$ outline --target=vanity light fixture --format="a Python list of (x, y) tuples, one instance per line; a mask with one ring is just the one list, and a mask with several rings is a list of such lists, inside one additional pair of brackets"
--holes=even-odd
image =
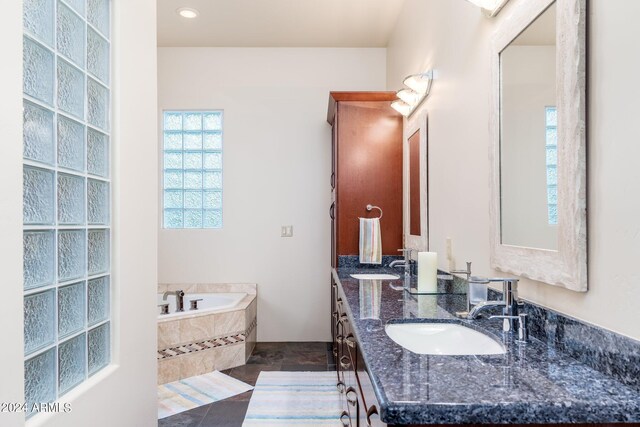
[(181, 7), (176, 10), (176, 14), (177, 12), (181, 17), (190, 19), (197, 18), (199, 15), (199, 11), (195, 9), (185, 7)]
[(433, 77), (433, 73), (431, 70), (426, 72), (409, 76), (404, 79), (403, 84), (411, 89), (416, 92), (425, 96), (428, 95), (430, 89), (431, 83)]
[(433, 71), (430, 70), (426, 72), (409, 76), (405, 78), (403, 82), (406, 88), (399, 90), (396, 95), (399, 99), (391, 103), (391, 107), (406, 117), (410, 116), (415, 110), (424, 100), (428, 96), (433, 78)]
[(405, 117), (410, 115), (414, 108), (412, 106), (401, 100), (396, 100), (391, 103), (391, 107), (393, 108)]
[(403, 89), (398, 91), (396, 95), (400, 99), (411, 106), (417, 105), (420, 101), (423, 95), (417, 92), (412, 89)]
[(497, 15), (504, 6), (509, 0), (467, 0), (475, 5), (483, 9), (484, 13), (489, 17), (493, 17)]

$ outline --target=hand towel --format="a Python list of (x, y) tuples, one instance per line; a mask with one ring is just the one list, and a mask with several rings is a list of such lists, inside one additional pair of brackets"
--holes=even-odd
[(382, 284), (382, 280), (359, 280), (359, 295), (360, 319), (380, 319), (380, 310), (381, 300)]
[(380, 218), (359, 218), (360, 222), (359, 251), (359, 260), (361, 264), (381, 264), (382, 260), (382, 247), (381, 243)]

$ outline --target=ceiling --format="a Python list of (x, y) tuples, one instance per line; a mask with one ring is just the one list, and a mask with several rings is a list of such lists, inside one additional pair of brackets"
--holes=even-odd
[[(218, 47), (386, 47), (390, 36), (405, 0), (158, 0), (158, 46), (170, 47), (203, 46)], [(175, 12), (180, 7), (194, 8), (200, 12), (199, 18), (185, 20)]]
[(515, 39), (512, 43), (514, 45), (542, 45), (551, 46), (556, 44), (556, 3), (554, 3)]

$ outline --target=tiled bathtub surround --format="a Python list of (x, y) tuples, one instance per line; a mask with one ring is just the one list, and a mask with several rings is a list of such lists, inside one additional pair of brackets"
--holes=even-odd
[(183, 290), (187, 293), (242, 292), (248, 295), (235, 307), (211, 313), (190, 313), (187, 308), (184, 317), (158, 318), (158, 383), (162, 384), (215, 370), (222, 370), (243, 365), (255, 347), (257, 323), (257, 288), (255, 284), (160, 284), (159, 292)]
[(191, 283), (186, 284), (158, 284), (158, 292), (163, 293), (169, 291), (183, 290), (186, 294), (193, 293), (230, 293), (241, 292), (254, 295), (257, 295), (257, 285), (255, 284), (244, 283), (236, 284), (221, 284), (201, 283), (197, 284)]

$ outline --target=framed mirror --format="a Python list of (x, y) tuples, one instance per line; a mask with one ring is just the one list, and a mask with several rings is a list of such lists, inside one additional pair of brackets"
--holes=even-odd
[(512, 6), (512, 16), (505, 19), (496, 34), (492, 46), (493, 90), (492, 103), (491, 256), (492, 268), (580, 292), (587, 291), (586, 145), (586, 0), (521, 0)]
[(429, 249), (428, 236), (428, 127), (426, 110), (415, 114), (406, 121), (404, 132), (404, 217), (404, 235), (405, 247), (425, 251)]

